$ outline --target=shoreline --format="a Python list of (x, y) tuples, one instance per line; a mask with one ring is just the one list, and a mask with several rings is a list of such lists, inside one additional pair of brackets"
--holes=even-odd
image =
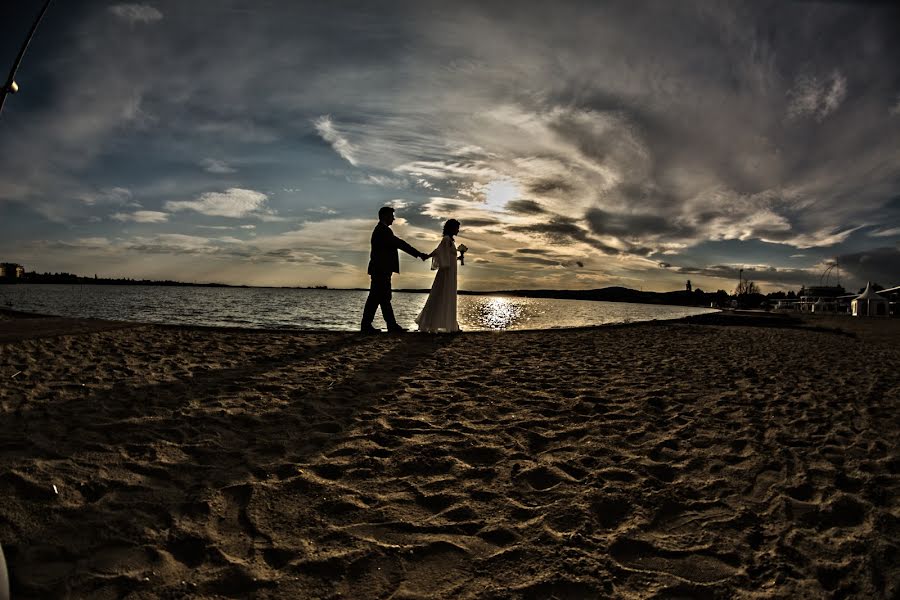
[(614, 597), (618, 598), (893, 597), (900, 591), (900, 453), (900, 320), (801, 319), (799, 323), (752, 314), (708, 315), (715, 322), (657, 321), (588, 328), (438, 336), (256, 330), (106, 323), (58, 323), (52, 335), (5, 342), (0, 348), (0, 495), (0, 535), (15, 598), (72, 597), (451, 598)]
[[(139, 327), (150, 326), (166, 328), (180, 328), (215, 331), (220, 330), (238, 332), (253, 332), (271, 334), (360, 334), (357, 330), (338, 330), (295, 328), (288, 327), (280, 328), (264, 328), (233, 326), (172, 323), (137, 321), (123, 321), (90, 317), (71, 317), (22, 311), (6, 308), (0, 308), (0, 324), (13, 322), (17, 322), (22, 325), (18, 330), (27, 329), (29, 325), (41, 320), (58, 325), (55, 329), (64, 330), (67, 326), (83, 330), (87, 328), (96, 327), (100, 330), (106, 325), (113, 327)], [(552, 331), (556, 332), (590, 330), (601, 328), (676, 321), (701, 317), (710, 314), (716, 314), (724, 312), (718, 309), (705, 309), (718, 311), (703, 314), (669, 318), (627, 321), (622, 322), (571, 327), (560, 327), (529, 329), (464, 330), (453, 334), (420, 334), (441, 336), (452, 335), (493, 334), (505, 334)], [(15, 334), (5, 335), (0, 329), (0, 343), (5, 339), (16, 340)], [(381, 330), (380, 335), (398, 335)], [(419, 335), (419, 331), (411, 330), (405, 333)]]

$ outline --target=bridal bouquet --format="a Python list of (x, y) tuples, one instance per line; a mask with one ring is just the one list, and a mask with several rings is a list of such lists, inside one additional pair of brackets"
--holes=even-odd
[(460, 253), (460, 264), (464, 266), (464, 255), (467, 250), (468, 252), (468, 248), (463, 244), (460, 244), (457, 248), (457, 249)]

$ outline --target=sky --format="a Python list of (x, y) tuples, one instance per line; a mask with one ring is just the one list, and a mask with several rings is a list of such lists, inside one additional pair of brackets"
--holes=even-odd
[[(900, 282), (900, 9), (890, 2), (657, 0), (524, 2), (209, 0), (159, 0), (137, 3), (58, 0), (51, 5), (18, 71), (19, 93), (8, 96), (0, 118), (0, 261), (19, 262), (30, 271), (255, 285), (366, 287), (369, 239), (381, 205), (396, 207), (395, 233), (426, 253), (437, 247), (446, 218), (462, 221), (458, 242), (470, 247), (458, 284), (468, 290), (626, 287), (654, 291), (694, 288), (733, 291), (740, 272), (767, 292), (837, 282), (833, 261), (839, 262), (840, 283), (851, 290), (871, 280), (889, 288)], [(6, 73), (43, 2), (20, 0), (0, 7), (0, 65)], [(403, 254), (395, 288), (428, 288), (434, 275), (427, 264)]]

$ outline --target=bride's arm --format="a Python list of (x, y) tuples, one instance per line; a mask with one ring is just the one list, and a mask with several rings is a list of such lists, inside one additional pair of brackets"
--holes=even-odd
[(447, 237), (444, 237), (438, 246), (431, 254), (433, 261), (432, 270), (441, 270), (449, 268), (455, 261), (450, 257), (455, 257), (455, 249)]

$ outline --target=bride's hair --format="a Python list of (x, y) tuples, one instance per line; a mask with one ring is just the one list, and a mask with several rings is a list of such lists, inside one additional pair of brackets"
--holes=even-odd
[(452, 236), (459, 232), (460, 226), (460, 222), (455, 219), (450, 219), (444, 224), (443, 231), (443, 235), (448, 235)]

